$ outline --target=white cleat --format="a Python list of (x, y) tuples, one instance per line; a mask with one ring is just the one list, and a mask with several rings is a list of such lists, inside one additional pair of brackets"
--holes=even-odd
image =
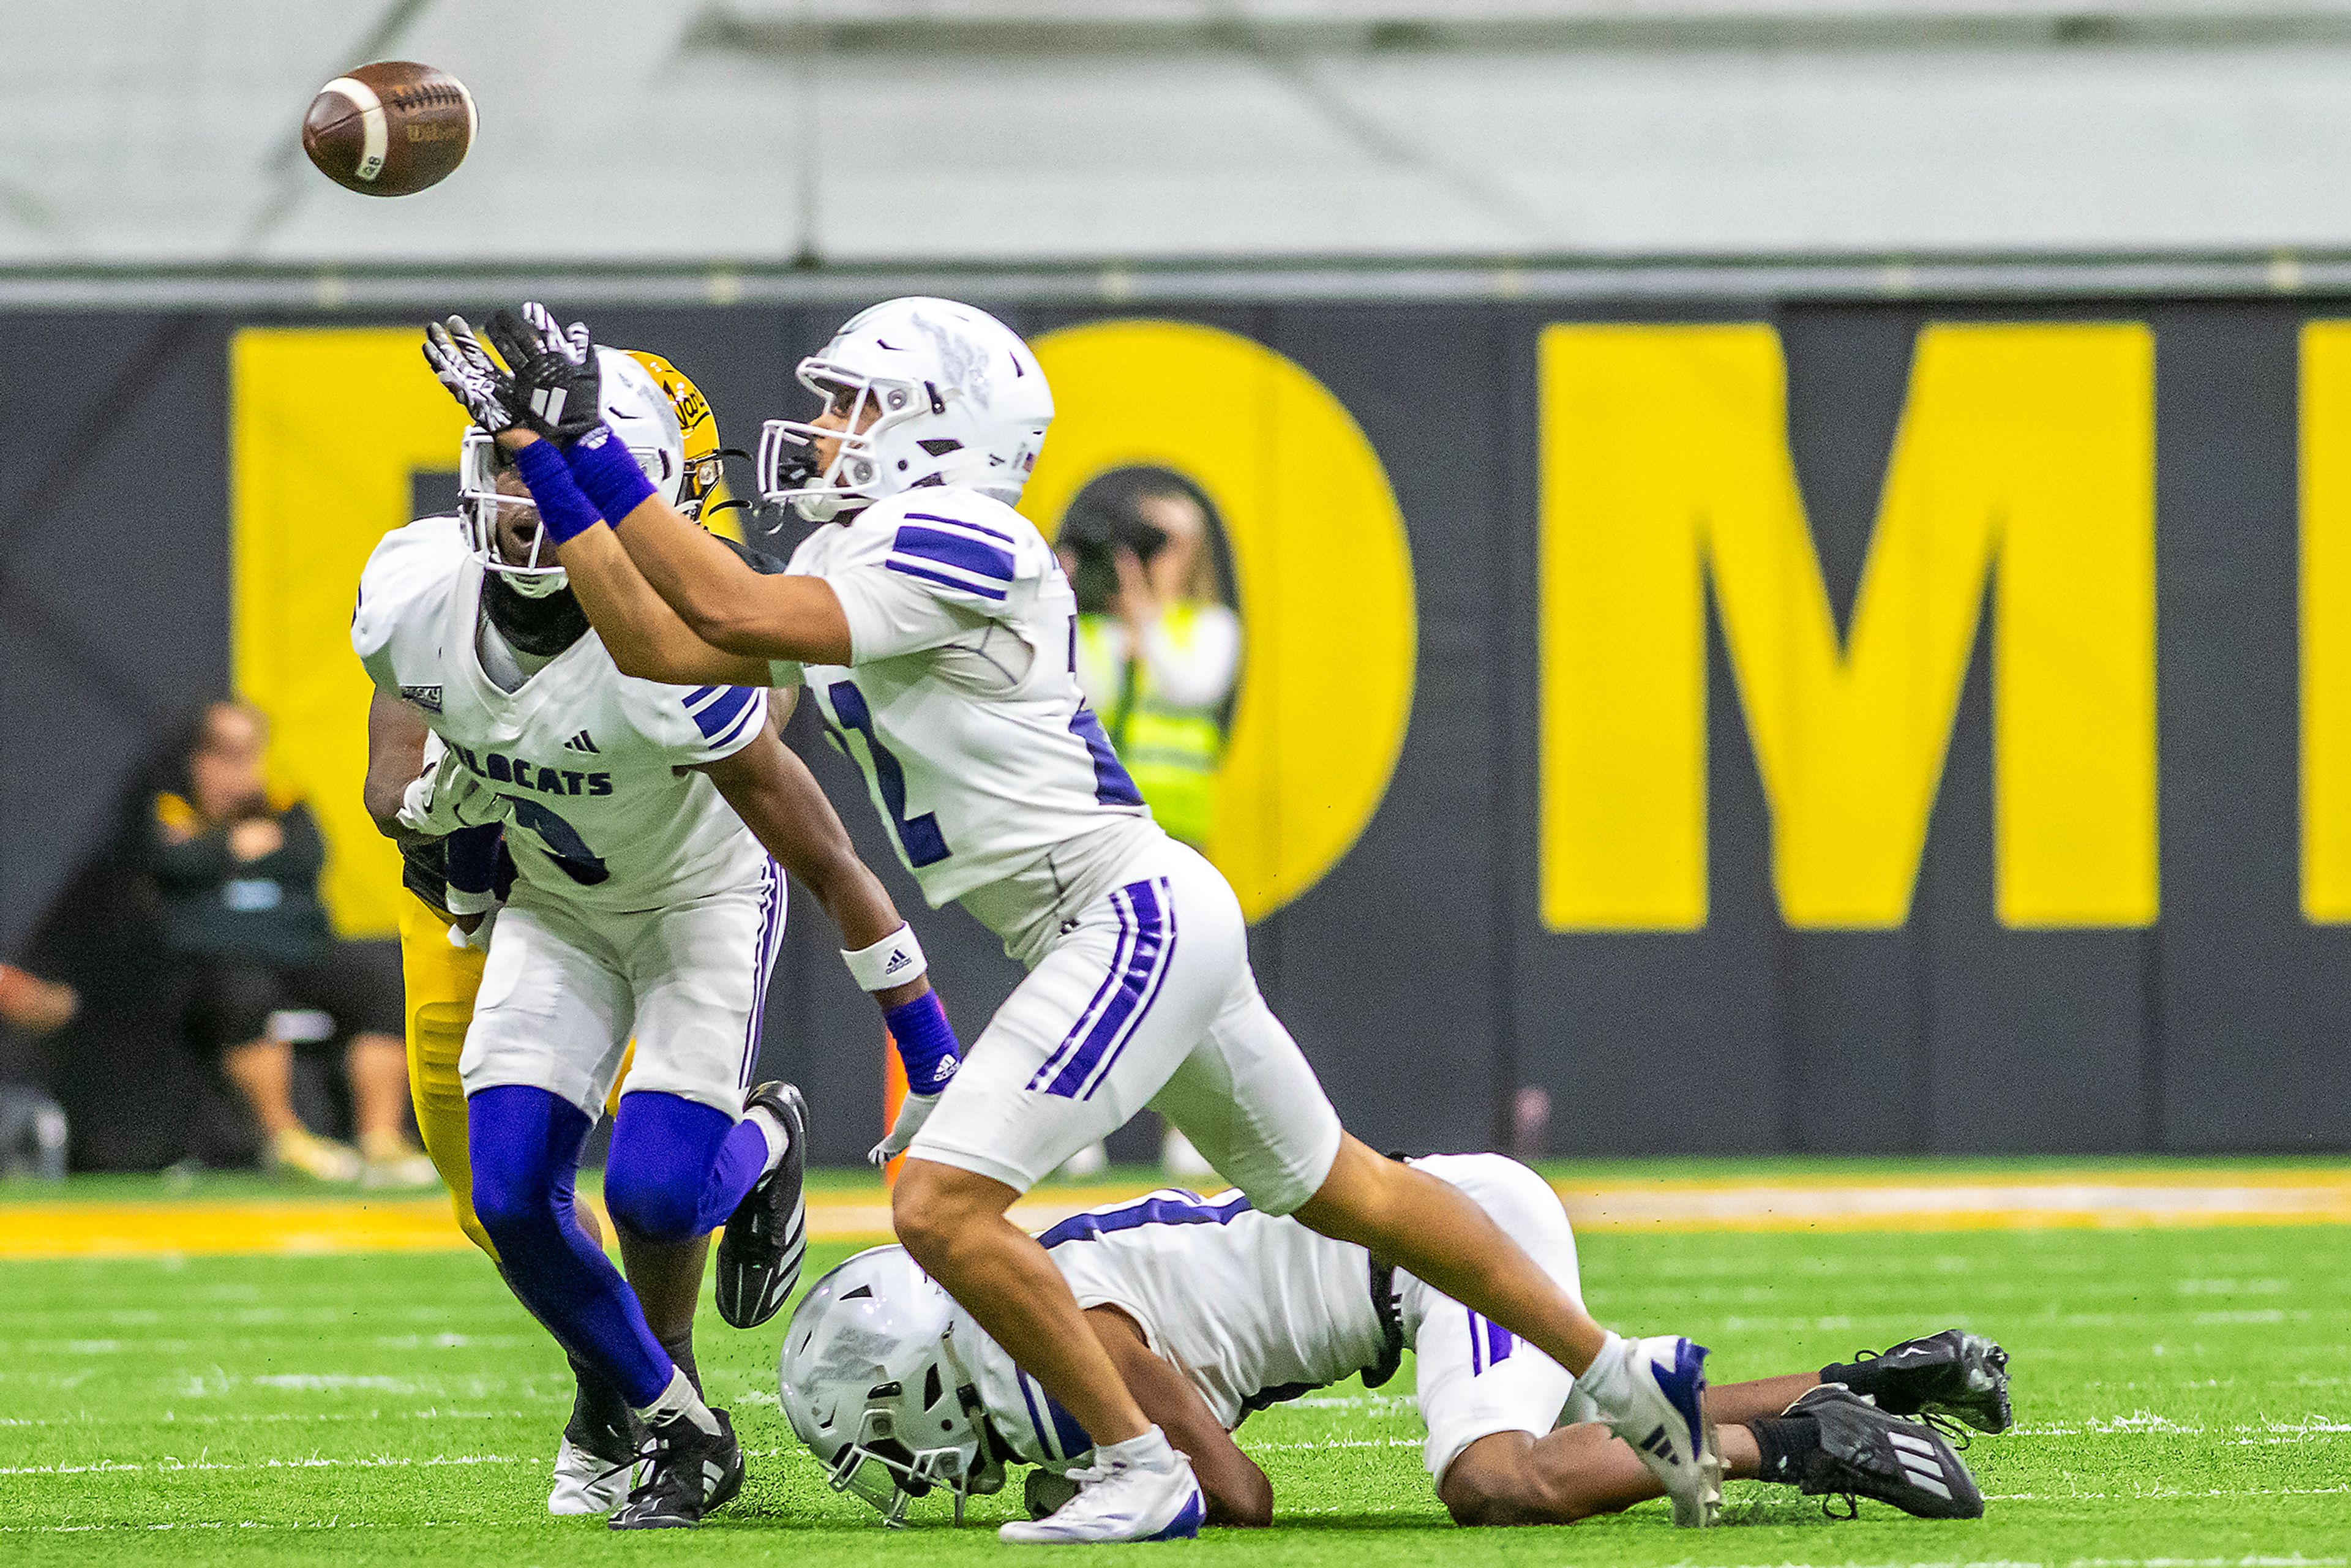
[(1162, 1440), (1158, 1453), (1147, 1460), (1109, 1460), (1093, 1469), (1070, 1471), (1067, 1479), (1078, 1484), (1076, 1495), (1042, 1520), (1009, 1521), (999, 1528), (999, 1538), (1008, 1542), (1039, 1544), (1142, 1542), (1196, 1537), (1205, 1518), (1205, 1502), (1188, 1461)]
[(634, 1460), (618, 1465), (573, 1443), (568, 1436), (560, 1443), (555, 1461), (548, 1508), (550, 1514), (561, 1516), (608, 1515), (626, 1500), (640, 1467)]
[(1633, 1447), (1671, 1499), (1677, 1526), (1699, 1529), (1718, 1522), (1724, 1470), (1715, 1427), (1703, 1409), (1705, 1348), (1677, 1336), (1615, 1340), (1581, 1382), (1614, 1433)]

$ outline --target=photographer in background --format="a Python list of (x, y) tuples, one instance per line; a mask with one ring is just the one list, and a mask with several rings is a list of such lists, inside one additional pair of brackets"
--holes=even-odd
[(1173, 837), (1205, 852), (1215, 827), (1217, 776), (1222, 762), (1242, 650), (1242, 633), (1219, 561), (1216, 527), (1205, 497), (1186, 480), (1162, 468), (1116, 470), (1088, 484), (1072, 504), (1056, 542), (1079, 603), (1079, 681), (1155, 819)]
[[(265, 1161), (272, 1169), (318, 1179), (407, 1186), (432, 1184), (432, 1168), (407, 1135), (408, 1105), (400, 961), (396, 943), (336, 940), (317, 891), (326, 848), (312, 814), (301, 803), (272, 798), (265, 779), (266, 720), (246, 703), (221, 701), (204, 707), (182, 750), (176, 789), (158, 792), (152, 803), (148, 855), (167, 948), (186, 970), (185, 1020), (192, 1044), (219, 1053), (225, 1074), (253, 1112), (265, 1138)], [(293, 1035), (303, 1012), (327, 1015), (329, 1037), (348, 1041), (346, 1061), (360, 1150), (315, 1134), (300, 1123), (292, 1103)]]
[[(1092, 481), (1072, 502), (1055, 543), (1078, 602), (1076, 672), (1081, 688), (1155, 819), (1171, 836), (1206, 854), (1215, 827), (1217, 775), (1222, 764), (1241, 658), (1242, 635), (1221, 550), (1222, 540), (1205, 495), (1178, 475), (1154, 466), (1116, 470)], [(1170, 1173), (1188, 1179), (1211, 1174), (1209, 1166), (1172, 1124), (1163, 1134), (1162, 1163)], [(1068, 1163), (1069, 1175), (1092, 1176), (1107, 1163), (1099, 1144)]]

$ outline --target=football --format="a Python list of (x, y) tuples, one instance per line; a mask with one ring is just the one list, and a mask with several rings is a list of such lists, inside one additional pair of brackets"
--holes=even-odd
[(369, 195), (399, 196), (423, 191), (453, 172), (467, 155), (478, 121), (472, 95), (453, 75), (431, 66), (403, 61), (385, 61), (362, 66), (327, 84), (311, 101), (302, 126), (302, 146), (316, 168), (345, 188)]

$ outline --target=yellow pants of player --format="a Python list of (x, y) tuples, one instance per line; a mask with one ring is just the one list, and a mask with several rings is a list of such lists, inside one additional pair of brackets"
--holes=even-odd
[(495, 1260), (497, 1253), (472, 1209), (465, 1097), (459, 1073), (459, 1064), (486, 956), (479, 949), (452, 946), (448, 921), (411, 894), (402, 899), (400, 925), (405, 998), (405, 1033), (409, 1085), (419, 1132), (427, 1153), (450, 1194), (456, 1219), (466, 1237)]
[[(405, 1032), (409, 1086), (420, 1134), (427, 1153), (450, 1194), (455, 1217), (465, 1236), (495, 1260), (497, 1252), (472, 1208), (465, 1093), (459, 1067), (486, 956), (483, 950), (451, 944), (449, 921), (417, 897), (408, 894), (402, 899), (400, 929), (405, 996)], [(632, 1043), (614, 1081), (607, 1109), (615, 1107), (632, 1059)]]

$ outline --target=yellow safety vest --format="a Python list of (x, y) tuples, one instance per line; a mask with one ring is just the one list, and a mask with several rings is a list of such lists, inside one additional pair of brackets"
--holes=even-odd
[[(1102, 716), (1113, 745), (1157, 821), (1175, 838), (1196, 848), (1205, 847), (1215, 824), (1215, 783), (1226, 742), (1221, 704), (1192, 707), (1176, 706), (1155, 691), (1146, 663), (1135, 653), (1117, 664), (1108, 637), (1113, 616), (1091, 613), (1078, 617), (1081, 672), (1090, 686), (1117, 694)], [(1197, 604), (1181, 601), (1169, 609), (1160, 622), (1165, 632), (1180, 646), (1193, 636), (1199, 622)]]

